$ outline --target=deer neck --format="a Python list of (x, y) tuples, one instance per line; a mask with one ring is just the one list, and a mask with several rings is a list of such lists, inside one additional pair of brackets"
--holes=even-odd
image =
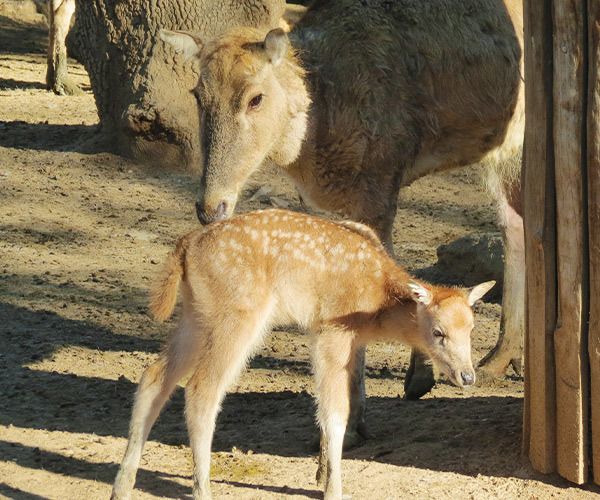
[(279, 66), (277, 78), (286, 95), (287, 115), (278, 139), (273, 146), (268, 157), (274, 164), (284, 169), (297, 160), (306, 139), (311, 100), (307, 85), (305, 72), (299, 60), (293, 51), (288, 51), (286, 58)]

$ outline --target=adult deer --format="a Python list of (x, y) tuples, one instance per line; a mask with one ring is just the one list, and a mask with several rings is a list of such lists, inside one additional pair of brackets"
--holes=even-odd
[[(503, 374), (510, 363), (520, 371), (524, 309), (524, 279), (523, 228), (520, 213), (520, 159), (524, 122), (523, 88), (521, 75), (522, 3), (516, 0), (455, 0), (399, 1), (316, 0), (288, 36), (279, 30), (236, 29), (213, 40), (204, 40), (189, 32), (162, 31), (160, 37), (186, 57), (198, 60), (200, 75), (195, 92), (202, 123), (200, 133), (205, 153), (197, 211), (200, 220), (205, 223), (231, 216), (242, 186), (253, 171), (270, 161), (290, 176), (305, 202), (372, 226), (391, 252), (391, 233), (399, 189), (423, 175), (479, 162), (484, 162), (491, 191), (497, 201), (505, 247), (504, 301), (500, 336), (497, 346), (480, 367), (494, 378)], [(419, 397), (433, 386), (435, 377), (423, 357), (413, 353), (405, 387), (407, 397)], [(353, 418), (359, 428), (363, 420), (362, 385), (353, 387)], [(364, 353), (358, 353), (357, 366), (364, 366)]]
[(183, 305), (180, 322), (157, 361), (144, 372), (136, 394), (127, 450), (115, 482), (112, 500), (125, 500), (130, 498), (145, 441), (156, 418), (178, 381), (189, 376), (186, 386), (186, 418), (195, 465), (193, 499), (199, 500), (211, 499), (209, 479), (211, 443), (217, 414), (224, 395), (256, 348), (274, 325), (294, 322), (311, 333), (319, 421), (322, 432), (319, 481), (325, 486), (325, 500), (342, 500), (341, 468), (342, 444), (350, 410), (349, 389), (354, 373), (354, 360), (367, 342), (382, 338), (395, 339), (419, 348), (459, 387), (474, 384), (475, 374), (471, 360), (470, 338), (474, 323), (471, 306), (493, 286), (493, 281), (468, 289), (455, 289), (431, 286), (415, 281), (388, 256), (372, 230), (358, 223), (338, 223), (281, 209), (250, 213), (200, 229), (183, 237), (168, 260), (161, 280), (153, 296), (150, 309), (156, 319), (164, 320), (172, 313), (181, 283)]

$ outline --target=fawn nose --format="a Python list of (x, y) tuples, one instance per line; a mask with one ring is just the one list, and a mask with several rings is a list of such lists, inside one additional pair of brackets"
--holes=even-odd
[(227, 218), (227, 203), (223, 201), (217, 206), (216, 210), (212, 211), (208, 211), (201, 203), (197, 201), (195, 205), (197, 217), (203, 225), (207, 225), (216, 220), (221, 220)]
[(475, 380), (475, 376), (474, 372), (469, 370), (470, 371), (462, 371), (461, 373), (461, 377), (463, 385), (467, 386), (469, 385), (473, 385), (473, 384)]

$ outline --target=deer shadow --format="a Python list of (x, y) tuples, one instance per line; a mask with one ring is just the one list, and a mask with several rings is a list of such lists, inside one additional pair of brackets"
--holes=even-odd
[(109, 145), (101, 133), (99, 125), (72, 125), (39, 123), (35, 124), (16, 120), (18, 121), (0, 121), (0, 147), (46, 151), (71, 152), (76, 152), (84, 154), (94, 154), (104, 152), (116, 152), (115, 145)]

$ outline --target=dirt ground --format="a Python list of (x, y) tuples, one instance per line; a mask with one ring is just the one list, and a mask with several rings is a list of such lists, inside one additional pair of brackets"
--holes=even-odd
[[(85, 70), (75, 63), (70, 72), (86, 92), (81, 97), (58, 97), (44, 90), (46, 29), (37, 16), (0, 15), (0, 498), (26, 500), (107, 498), (125, 447), (133, 392), (143, 370), (155, 357), (174, 320), (165, 325), (156, 324), (146, 315), (147, 289), (177, 237), (198, 226), (192, 206), (199, 179), (183, 173), (154, 170), (92, 147), (98, 119)], [(373, 438), (343, 455), (344, 489), (354, 500), (416, 499), (597, 499), (600, 489), (575, 487), (555, 476), (534, 473), (520, 452), (523, 381), (513, 375), (487, 386), (462, 391), (442, 380), (429, 395), (414, 403), (403, 399), (403, 383), (408, 363), (408, 349), (395, 344), (379, 343), (369, 347), (367, 375), (368, 417)], [(315, 481), (316, 455), (311, 443), (316, 434), (307, 340), (300, 334), (288, 331), (274, 331), (225, 401), (214, 439), (212, 476), (214, 498), (257, 499), (290, 499), (322, 498)], [(493, 209), (481, 187), (476, 169), (423, 179), (402, 192), (393, 238), (399, 262), (410, 270), (424, 274), (436, 268), (436, 247), (472, 232), (496, 231)], [(134, 499), (191, 498), (191, 459), (183, 417), (183, 391), (179, 388), (153, 429), (139, 470)], [(264, 173), (248, 184), (239, 212), (277, 204), (302, 209), (291, 186), (276, 173)], [(500, 304), (483, 302), (478, 307), (473, 356), (476, 363), (495, 343), (499, 324)], [(269, 196), (252, 196), (264, 185), (270, 188)]]

